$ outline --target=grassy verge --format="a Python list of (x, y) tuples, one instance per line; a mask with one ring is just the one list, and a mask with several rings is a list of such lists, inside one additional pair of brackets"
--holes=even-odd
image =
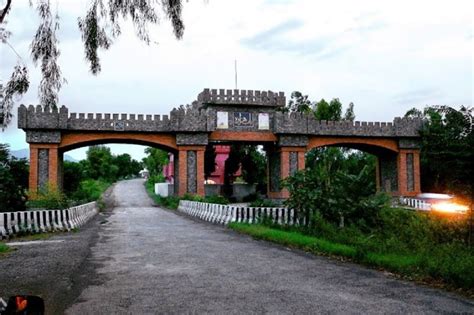
[(145, 184), (146, 190), (148, 194), (158, 206), (159, 206), (170, 209), (175, 210), (178, 208), (180, 198), (172, 196), (168, 197), (162, 197), (158, 195), (156, 195), (154, 191), (154, 184), (148, 181)]
[(8, 253), (11, 249), (8, 245), (1, 242), (0, 243), (0, 257), (4, 254)]
[(240, 223), (231, 223), (229, 227), (239, 232), (247, 234), (257, 239), (269, 241), (286, 246), (301, 249), (313, 253), (339, 257), (373, 267), (391, 271), (408, 279), (420, 281), (452, 289), (460, 290), (470, 297), (474, 297), (474, 254), (469, 252), (465, 249), (456, 247), (444, 247), (432, 248), (423, 252), (400, 253), (388, 252), (374, 252), (356, 244), (345, 244), (332, 241), (319, 237), (305, 235), (298, 231), (284, 230), (261, 225), (252, 225)]

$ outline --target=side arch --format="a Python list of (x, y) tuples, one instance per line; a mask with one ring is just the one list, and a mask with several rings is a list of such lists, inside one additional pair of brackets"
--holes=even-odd
[(86, 146), (101, 144), (115, 143), (134, 144), (151, 146), (160, 148), (173, 153), (177, 152), (176, 138), (175, 135), (169, 134), (151, 134), (137, 133), (95, 132), (85, 133), (70, 133), (62, 134), (60, 143), (59, 144), (59, 149), (63, 152)]
[(361, 150), (374, 155), (378, 156), (393, 153), (391, 154), (395, 154), (399, 153), (398, 142), (396, 139), (365, 138), (351, 137), (310, 137), (308, 140), (308, 144), (307, 149), (308, 151), (314, 148), (331, 146), (332, 147), (344, 147)]
[(377, 158), (376, 167), (376, 186), (378, 191), (383, 191), (395, 195), (400, 194), (401, 183), (400, 182), (400, 151), (397, 139), (383, 138), (371, 138), (349, 137), (311, 137), (308, 142), (307, 150), (309, 151), (315, 148), (330, 147), (342, 147), (359, 150), (373, 155)]

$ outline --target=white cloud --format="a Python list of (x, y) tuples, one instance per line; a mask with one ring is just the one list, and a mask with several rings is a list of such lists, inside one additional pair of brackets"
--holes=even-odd
[[(60, 0), (58, 5), (64, 26), (60, 33), (62, 51), (61, 60), (63, 73), (69, 82), (61, 91), (60, 100), (75, 112), (105, 112), (166, 113), (174, 106), (191, 102), (203, 88), (234, 88), (233, 60), (238, 59), (239, 88), (268, 89), (285, 92), (289, 96), (294, 89), (310, 95), (311, 99), (339, 97), (344, 104), (354, 102), (358, 120), (390, 121), (413, 106), (422, 107), (427, 104), (473, 104), (473, 21), (474, 3), (470, 1), (337, 1), (325, 2), (310, 0), (291, 1), (249, 0), (242, 1), (218, 0), (184, 2), (185, 35), (182, 41), (175, 40), (168, 21), (163, 20), (153, 33), (153, 40), (159, 43), (148, 46), (136, 40), (132, 27), (125, 28), (123, 36), (107, 51), (101, 52), (102, 72), (98, 77), (91, 76), (84, 60), (80, 36), (76, 27), (76, 17), (83, 14), (87, 1), (72, 1)], [(35, 14), (24, 2), (14, 2), (9, 24), (13, 29), (12, 43), (28, 59), (29, 34), (34, 34)], [(12, 126), (1, 138), (17, 148), (27, 146), (22, 140), (24, 136)], [(2, 46), (0, 66), (0, 75), (4, 80), (15, 61)], [(32, 88), (24, 99), (25, 103), (36, 103), (36, 86), (40, 77), (35, 69)], [(265, 32), (281, 25), (288, 27), (269, 34)]]

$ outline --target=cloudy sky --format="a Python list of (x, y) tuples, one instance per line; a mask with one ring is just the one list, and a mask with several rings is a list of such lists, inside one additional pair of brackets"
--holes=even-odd
[[(203, 88), (234, 88), (234, 59), (238, 65), (238, 88), (283, 91), (289, 96), (296, 89), (309, 95), (311, 100), (340, 98), (345, 107), (350, 101), (355, 103), (356, 120), (375, 121), (391, 121), (413, 107), (423, 108), (426, 104), (473, 105), (474, 0), (434, 1), (391, 1), (239, 0), (189, 0), (184, 6), (185, 31), (183, 40), (177, 41), (173, 36), (169, 22), (164, 19), (152, 32), (153, 44), (148, 46), (136, 39), (131, 24), (109, 50), (101, 52), (102, 72), (97, 76), (91, 75), (85, 62), (81, 39), (77, 26), (77, 17), (83, 16), (89, 1), (69, 0), (51, 0), (61, 17), (60, 43), (62, 72), (69, 83), (60, 91), (60, 103), (69, 107), (69, 112), (81, 112), (167, 114), (174, 106), (190, 103)], [(13, 34), (9, 42), (29, 64), (29, 45), (37, 26), (36, 11), (28, 6), (28, 0), (15, 0), (9, 15), (7, 27)], [(15, 121), (4, 133), (0, 133), (0, 142), (8, 142), (13, 150), (27, 147), (24, 133), (17, 129)], [(7, 80), (17, 58), (9, 47), (2, 45), (0, 49), (0, 79)], [(32, 86), (28, 93), (19, 103), (36, 104), (39, 71), (31, 65)], [(113, 145), (113, 153), (128, 152), (141, 159), (143, 146)], [(67, 153), (76, 158), (84, 158), (85, 148)], [(0, 0), (2, 6), (7, 0)]]

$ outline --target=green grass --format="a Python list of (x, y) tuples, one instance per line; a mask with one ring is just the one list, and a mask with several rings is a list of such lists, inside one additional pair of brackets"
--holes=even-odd
[(231, 223), (229, 227), (239, 232), (247, 234), (257, 239), (269, 241), (289, 247), (301, 249), (312, 253), (343, 257), (362, 264), (391, 271), (410, 279), (441, 283), (450, 288), (462, 289), (469, 295), (474, 296), (474, 253), (465, 247), (456, 245), (442, 245), (422, 251), (401, 252), (399, 253), (388, 250), (384, 252), (379, 247), (372, 251), (362, 244), (357, 242), (350, 244), (332, 241), (324, 238), (304, 234), (298, 231), (281, 229), (262, 225), (253, 225), (241, 223)]
[(0, 243), (0, 254), (8, 252), (10, 249), (7, 245), (1, 242)]

